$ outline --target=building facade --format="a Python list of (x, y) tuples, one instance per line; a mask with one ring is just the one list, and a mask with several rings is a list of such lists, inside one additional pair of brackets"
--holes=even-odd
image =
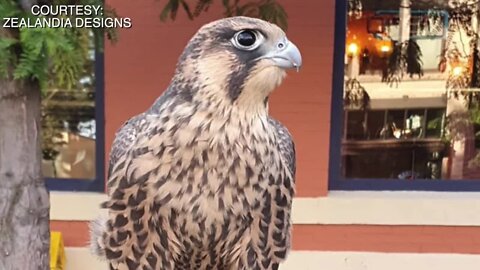
[[(371, 155), (387, 154), (401, 146), (381, 147), (382, 142), (367, 143), (349, 142), (346, 138), (343, 104), (345, 65), (348, 52), (345, 27), (348, 20), (345, 1), (339, 0), (305, 1), (281, 0), (288, 15), (288, 38), (297, 44), (302, 53), (304, 65), (299, 73), (289, 74), (280, 88), (275, 91), (270, 100), (270, 113), (286, 125), (294, 137), (297, 153), (297, 193), (293, 208), (293, 249), (286, 264), (280, 269), (333, 269), (337, 270), (358, 269), (477, 269), (480, 262), (480, 185), (473, 180), (428, 180), (382, 179), (354, 174), (368, 157), (347, 160), (347, 155), (357, 155), (367, 147), (381, 149)], [(103, 66), (103, 73), (98, 73), (96, 83), (101, 85), (95, 97), (96, 135), (96, 151), (93, 163), (98, 165), (94, 180), (72, 179), (49, 179), (51, 202), (51, 229), (62, 233), (66, 248), (67, 270), (107, 269), (104, 263), (91, 257), (88, 252), (88, 222), (100, 214), (99, 205), (106, 197), (104, 186), (105, 171), (101, 167), (107, 165), (109, 150), (116, 131), (128, 118), (147, 109), (169, 84), (178, 57), (190, 38), (201, 25), (222, 17), (222, 7), (216, 4), (206, 13), (192, 22), (181, 12), (174, 22), (160, 22), (159, 15), (165, 1), (138, 1), (116, 0), (110, 2), (120, 16), (131, 17), (132, 28), (119, 30), (119, 41), (115, 44), (106, 43), (103, 55), (98, 53), (97, 65)], [(381, 92), (371, 94), (372, 106), (378, 109), (392, 109), (378, 107)], [(373, 170), (384, 171), (383, 160), (388, 159), (388, 154), (375, 164), (368, 164)], [(392, 103), (397, 105), (405, 96), (399, 95)], [(73, 164), (82, 157), (70, 157)], [(434, 96), (431, 100), (440, 102), (441, 97)], [(404, 105), (396, 109), (409, 110)], [(77, 138), (77, 144), (83, 143)]]

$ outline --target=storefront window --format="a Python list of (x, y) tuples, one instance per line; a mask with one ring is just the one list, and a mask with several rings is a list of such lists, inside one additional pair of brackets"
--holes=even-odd
[[(468, 180), (480, 179), (480, 63), (478, 30), (480, 26), (480, 7), (475, 1), (452, 1), (362, 0), (360, 8), (349, 8), (345, 41), (343, 103), (343, 124), (341, 138), (341, 174), (346, 180), (365, 179), (431, 180), (435, 181)], [(358, 1), (347, 1), (352, 5)]]

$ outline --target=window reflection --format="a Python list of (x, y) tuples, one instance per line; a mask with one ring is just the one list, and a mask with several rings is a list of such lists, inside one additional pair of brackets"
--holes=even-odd
[(43, 93), (41, 110), (42, 110), (42, 152), (43, 156), (42, 165), (43, 173), (44, 177), (55, 178), (66, 178), (92, 180), (96, 178), (96, 142), (95, 99), (95, 57), (93, 39), (93, 35), (91, 35), (91, 50), (85, 55), (89, 60), (84, 68), (83, 76), (79, 79), (75, 88), (70, 90), (53, 88), (48, 90)]
[(413, 179), (480, 179), (480, 83), (478, 79), (480, 65), (477, 34), (480, 24), (480, 11), (477, 4), (473, 5), (468, 1), (399, 1), (387, 0), (381, 1), (363, 0), (361, 12), (350, 12), (348, 17), (345, 56), (344, 118), (342, 148), (342, 173), (347, 178)]

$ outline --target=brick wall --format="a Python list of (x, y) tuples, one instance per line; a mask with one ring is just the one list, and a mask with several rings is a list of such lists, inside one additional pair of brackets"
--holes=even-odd
[[(302, 52), (305, 65), (299, 74), (291, 73), (281, 87), (271, 96), (270, 113), (287, 125), (295, 138), (297, 149), (298, 175), (298, 197), (314, 197), (327, 195), (329, 138), (330, 128), (330, 107), (332, 88), (333, 41), (334, 35), (334, 0), (308, 1), (284, 0), (283, 3), (289, 15), (289, 28), (287, 33), (290, 39), (296, 43)], [(107, 44), (105, 53), (106, 97), (106, 155), (108, 161), (108, 153), (116, 129), (129, 117), (146, 109), (162, 92), (167, 86), (173, 73), (176, 61), (188, 40), (200, 26), (209, 21), (222, 17), (221, 9), (218, 5), (210, 9), (209, 13), (192, 22), (181, 13), (176, 22), (161, 23), (158, 17), (164, 1), (147, 1), (111, 0), (110, 4), (115, 7), (120, 16), (128, 16), (132, 18), (133, 25), (132, 29), (119, 31), (120, 41), (116, 45)], [(479, 227), (461, 226), (334, 225), (298, 225), (294, 226), (293, 247), (297, 250), (356, 251), (440, 253), (471, 253), (480, 254), (480, 231)], [(85, 246), (88, 239), (88, 230), (87, 223), (82, 221), (52, 221), (52, 229), (64, 232), (66, 246), (75, 247)], [(400, 215), (394, 211), (390, 215)]]

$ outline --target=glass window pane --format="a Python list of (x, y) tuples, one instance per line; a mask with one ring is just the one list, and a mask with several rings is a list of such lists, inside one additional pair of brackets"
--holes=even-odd
[(386, 124), (385, 119), (386, 121), (386, 115), (387, 111), (383, 110), (370, 110), (367, 114), (368, 118), (367, 122), (368, 132), (368, 139), (372, 140), (376, 139), (380, 139), (384, 138), (385, 132), (383, 131)]
[(347, 139), (358, 140), (364, 139), (364, 127), (365, 115), (363, 111), (353, 110), (352, 111), (348, 111), (346, 115), (348, 120), (347, 121)]
[(95, 101), (95, 56), (92, 36), (91, 49), (86, 56), (89, 60), (84, 68), (82, 76), (78, 80), (76, 87), (69, 89), (52, 88), (45, 91), (42, 100), (42, 146), (43, 162), (42, 167), (44, 177), (55, 178), (94, 180), (96, 176), (96, 140)]
[(440, 138), (443, 134), (443, 132), (445, 124), (445, 110), (443, 109), (428, 109), (427, 112), (427, 124), (426, 129), (427, 127), (426, 137), (431, 138)]
[(342, 145), (342, 172), (344, 177), (353, 181), (360, 178), (385, 180), (392, 179), (437, 179), (441, 181), (471, 179), (480, 179), (480, 79), (480, 57), (478, 49), (480, 43), (475, 32), (480, 28), (476, 18), (480, 13), (475, 5), (464, 5), (462, 0), (450, 7), (447, 1), (419, 1), (393, 0), (377, 1), (363, 0), (360, 13), (357, 8), (348, 13), (345, 50), (345, 71), (344, 104), (345, 118)]

